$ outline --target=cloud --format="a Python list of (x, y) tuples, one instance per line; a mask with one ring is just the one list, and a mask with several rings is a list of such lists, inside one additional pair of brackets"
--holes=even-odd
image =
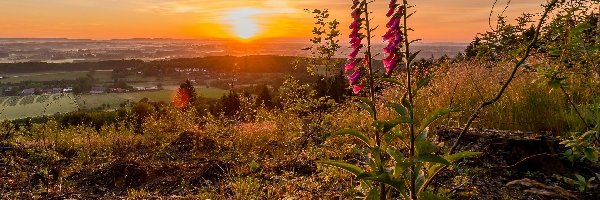
[(300, 12), (302, 10), (290, 6), (286, 0), (257, 0), (235, 1), (225, 1), (203, 0), (138, 0), (140, 7), (138, 11), (150, 12), (169, 15), (178, 14), (212, 15), (222, 15), (226, 12), (241, 8), (245, 8), (260, 9), (262, 14), (291, 14)]

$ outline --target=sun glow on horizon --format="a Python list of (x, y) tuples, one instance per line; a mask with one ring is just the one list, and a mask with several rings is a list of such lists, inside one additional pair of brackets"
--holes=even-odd
[(230, 11), (225, 18), (225, 22), (230, 25), (232, 34), (242, 39), (249, 39), (256, 36), (260, 32), (262, 28), (255, 16), (262, 13), (261, 9), (251, 8), (239, 8)]

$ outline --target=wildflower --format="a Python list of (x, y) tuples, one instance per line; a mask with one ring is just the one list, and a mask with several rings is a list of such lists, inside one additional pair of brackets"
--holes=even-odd
[(357, 64), (358, 66), (359, 60), (357, 59), (355, 59), (345, 65), (345, 71), (348, 72), (354, 70), (356, 67)]
[(386, 74), (390, 74), (395, 68), (395, 67), (398, 63), (397, 54), (395, 53), (391, 53), (390, 55), (383, 60), (384, 66), (386, 70)]
[(355, 9), (360, 3), (359, 0), (353, 0), (353, 4), (351, 8), (351, 9)]
[(397, 0), (391, 0), (389, 6), (389, 10), (387, 14), (385, 15), (388, 17), (390, 17), (392, 14), (393, 16), (393, 14), (396, 9), (398, 5), (397, 3), (396, 5)]
[(354, 85), (353, 87), (353, 90), (354, 94), (358, 94), (364, 87), (364, 85), (362, 84), (358, 85)]
[(389, 10), (387, 16), (391, 17), (389, 21), (386, 25), (387, 28), (389, 28), (385, 35), (383, 36), (383, 40), (388, 42), (388, 46), (384, 47), (384, 52), (388, 54), (388, 55), (383, 61), (384, 66), (388, 75), (395, 69), (399, 61), (398, 51), (404, 38), (401, 30), (399, 30), (400, 28), (401, 15), (402, 15), (404, 11), (404, 7), (402, 6), (398, 8), (397, 0), (391, 0), (389, 6)]
[[(353, 10), (351, 14), (353, 21), (349, 27), (352, 30), (349, 36), (350, 40), (350, 47), (352, 50), (347, 56), (348, 62), (345, 66), (345, 71), (348, 72), (355, 70), (352, 74), (348, 76), (349, 84), (353, 86), (353, 90), (355, 94), (361, 91), (363, 87), (362, 84), (359, 84), (360, 79), (363, 75), (363, 70), (361, 67), (357, 67), (361, 59), (357, 58), (360, 51), (363, 47), (362, 40), (364, 37), (360, 32), (362, 25), (362, 20), (361, 16), (363, 12), (360, 6), (360, 0), (354, 0), (352, 8)], [(365, 55), (366, 58), (362, 60), (366, 63), (368, 63), (368, 55)]]
[(361, 77), (362, 77), (362, 71), (359, 67), (359, 69), (355, 70), (355, 72), (349, 76), (348, 77), (350, 86), (351, 85), (356, 85)]
[(349, 58), (350, 60), (356, 58), (356, 56), (357, 56), (360, 49), (359, 48), (355, 48), (348, 56), (348, 60)]

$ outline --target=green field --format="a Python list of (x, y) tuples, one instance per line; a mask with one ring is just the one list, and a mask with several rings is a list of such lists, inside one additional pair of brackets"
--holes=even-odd
[[(113, 93), (93, 95), (89, 94), (80, 95), (68, 94), (36, 95), (21, 97), (22, 96), (0, 97), (0, 120), (9, 119), (20, 119), (30, 117), (34, 117), (46, 115), (52, 115), (58, 113), (65, 113), (75, 111), (78, 109), (96, 109), (108, 105), (108, 109), (118, 108), (122, 104), (126, 102), (136, 102), (146, 97), (151, 101), (157, 101), (170, 102), (175, 90), (161, 90), (159, 91), (136, 92), (128, 93)], [(227, 93), (225, 89), (198, 87), (196, 89), (197, 93), (203, 97), (216, 99)]]
[(73, 95), (69, 94), (56, 94), (52, 95), (43, 95), (20, 97), (4, 97), (0, 99), (0, 119), (16, 119), (39, 116), (56, 114), (57, 113), (63, 113), (77, 110), (76, 104), (74, 101)]

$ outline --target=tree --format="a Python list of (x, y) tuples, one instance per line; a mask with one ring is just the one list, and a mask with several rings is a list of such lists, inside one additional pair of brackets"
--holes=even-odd
[(238, 94), (234, 91), (229, 91), (231, 92), (227, 95), (223, 96), (221, 99), (222, 111), (224, 115), (228, 117), (232, 117), (236, 115), (240, 109), (240, 98)]
[(191, 81), (190, 80), (186, 80), (185, 82), (181, 84), (173, 100), (173, 105), (178, 108), (185, 109), (187, 109), (196, 104), (197, 100), (197, 95)]
[(257, 105), (262, 105), (266, 107), (267, 108), (273, 108), (272, 96), (271, 96), (269, 88), (265, 85), (262, 85), (257, 101)]

